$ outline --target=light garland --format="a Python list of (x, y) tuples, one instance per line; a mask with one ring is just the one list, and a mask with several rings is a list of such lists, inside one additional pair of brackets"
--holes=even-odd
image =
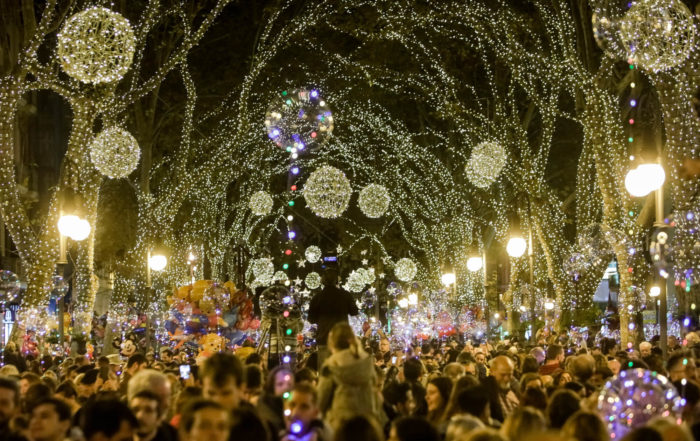
[(273, 278), (274, 270), (274, 264), (270, 258), (260, 258), (252, 260), (250, 266), (253, 276), (258, 280), (263, 281), (267, 281)]
[(507, 153), (501, 144), (497, 142), (482, 142), (473, 148), (469, 159), (465, 167), (465, 173), (467, 178), (476, 186), (482, 188), (488, 188), (497, 180), (507, 160)]
[(99, 171), (106, 176), (117, 179), (126, 177), (135, 170), (138, 165), (140, 156), (140, 150), (137, 142), (129, 132), (119, 127), (109, 127), (98, 134), (90, 145), (90, 158), (92, 162)]
[(264, 191), (259, 191), (250, 196), (249, 206), (250, 210), (257, 216), (264, 216), (268, 215), (272, 211), (273, 203), (272, 197), (268, 193)]
[(128, 21), (121, 15), (103, 7), (93, 7), (72, 16), (67, 20), (58, 36), (57, 53), (64, 71), (73, 77), (85, 83), (110, 83), (121, 79), (131, 66), (136, 44), (134, 33)]
[(396, 262), (394, 269), (394, 272), (396, 276), (400, 281), (407, 282), (413, 281), (416, 275), (417, 271), (417, 267), (414, 261), (408, 258), (403, 258)]
[(359, 293), (365, 288), (366, 284), (365, 278), (363, 274), (357, 270), (353, 270), (347, 277), (346, 282), (343, 286), (345, 290), (355, 293)]
[(391, 198), (386, 187), (378, 184), (370, 184), (362, 189), (359, 194), (358, 205), (361, 210), (367, 217), (374, 218), (378, 218), (384, 215), (388, 209), (391, 201)]
[(328, 218), (337, 218), (347, 209), (352, 191), (349, 181), (343, 172), (331, 166), (325, 165), (311, 173), (304, 186), (303, 195), (310, 210), (319, 217)]

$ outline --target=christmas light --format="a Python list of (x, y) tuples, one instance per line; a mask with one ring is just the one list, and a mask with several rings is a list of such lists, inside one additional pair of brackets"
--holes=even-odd
[(307, 205), (317, 216), (325, 218), (338, 218), (347, 208), (352, 190), (349, 182), (344, 173), (336, 168), (325, 165), (311, 173), (302, 191)]

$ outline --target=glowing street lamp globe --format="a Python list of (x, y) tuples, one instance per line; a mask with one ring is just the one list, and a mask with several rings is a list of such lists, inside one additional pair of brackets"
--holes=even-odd
[(151, 270), (156, 271), (161, 271), (166, 267), (167, 263), (167, 259), (165, 256), (156, 254), (158, 255), (154, 255), (149, 258), (149, 266)]
[(647, 195), (653, 191), (658, 190), (665, 183), (665, 172), (663, 168), (660, 164), (653, 163), (651, 164), (642, 164), (628, 172), (625, 178), (625, 186), (628, 192), (634, 197), (642, 197)]
[(507, 245), (506, 250), (509, 256), (516, 258), (521, 257), (525, 252), (527, 248), (527, 244), (524, 238), (519, 237), (515, 237), (510, 239)]
[(550, 310), (554, 309), (554, 303), (553, 301), (548, 299), (549, 300), (546, 300), (544, 304), (544, 308), (549, 311)]
[(470, 257), (467, 261), (467, 266), (468, 270), (474, 272), (478, 271), (482, 268), (483, 264), (483, 261), (481, 257)]
[(661, 291), (660, 287), (658, 286), (652, 286), (649, 291), (649, 296), (652, 297), (657, 297), (660, 295)]
[(456, 279), (456, 277), (454, 273), (446, 273), (442, 275), (441, 280), (444, 286), (450, 286), (455, 283)]
[(79, 219), (74, 228), (72, 233), (71, 238), (76, 241), (81, 241), (87, 238), (91, 232), (91, 228), (90, 224), (87, 220), (83, 219)]
[(61, 235), (68, 237), (72, 237), (73, 233), (75, 230), (80, 219), (78, 216), (72, 215), (64, 215), (60, 217), (57, 225), (59, 231)]

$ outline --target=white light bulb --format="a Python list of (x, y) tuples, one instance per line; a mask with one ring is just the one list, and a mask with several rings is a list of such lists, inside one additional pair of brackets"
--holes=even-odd
[(474, 272), (479, 271), (482, 267), (483, 265), (483, 261), (481, 257), (470, 257), (467, 261), (467, 267), (470, 271)]
[(510, 239), (507, 245), (506, 249), (509, 256), (516, 258), (521, 257), (525, 252), (527, 248), (527, 244), (524, 238), (519, 237), (515, 237)]
[(167, 263), (167, 259), (165, 256), (161, 255), (154, 255), (149, 258), (149, 266), (152, 270), (156, 271), (160, 271), (164, 269), (166, 267)]
[(441, 280), (444, 286), (449, 286), (455, 283), (456, 279), (456, 277), (454, 273), (446, 273), (442, 275)]
[(75, 224), (70, 237), (76, 241), (81, 241), (87, 238), (91, 231), (91, 227), (88, 221), (84, 219), (79, 219)]

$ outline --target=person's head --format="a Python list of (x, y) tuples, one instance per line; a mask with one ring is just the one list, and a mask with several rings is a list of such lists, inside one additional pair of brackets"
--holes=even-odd
[(159, 396), (148, 390), (143, 390), (136, 393), (129, 401), (129, 407), (138, 421), (138, 426), (135, 433), (141, 438), (145, 438), (157, 431), (160, 420), (160, 416)]
[(439, 441), (440, 437), (436, 429), (425, 419), (417, 417), (401, 417), (392, 423), (389, 436), (388, 441)]
[(507, 441), (507, 439), (497, 431), (491, 428), (481, 428), (473, 431), (466, 439), (466, 441)]
[(117, 400), (109, 399), (89, 401), (83, 408), (80, 417), (80, 425), (86, 441), (132, 441), (134, 432), (138, 426), (138, 422), (130, 410), (127, 405)]
[(250, 401), (261, 394), (263, 389), (262, 372), (259, 366), (255, 365), (245, 365), (245, 387), (243, 392), (245, 400)]
[(580, 441), (606, 441), (610, 439), (605, 425), (597, 414), (590, 412), (581, 410), (576, 412), (567, 419), (562, 428), (562, 434), (566, 437)]
[(312, 368), (306, 367), (297, 371), (294, 375), (294, 380), (295, 384), (302, 383), (306, 383), (311, 385), (316, 386), (318, 382), (318, 378), (316, 373)]
[(338, 275), (336, 270), (329, 267), (323, 272), (322, 277), (322, 285), (329, 287), (333, 287), (337, 286), (338, 282)]
[(455, 363), (448, 363), (443, 369), (443, 374), (454, 382), (455, 382), (461, 377), (465, 374), (465, 368), (459, 363), (453, 362)]
[(544, 388), (536, 388), (530, 387), (523, 391), (520, 403), (522, 407), (523, 406), (529, 406), (544, 412), (547, 406), (547, 396), (545, 392)]
[(529, 388), (536, 388), (543, 389), (544, 385), (540, 375), (539, 374), (530, 372), (531, 373), (525, 373), (521, 376), (520, 381), (520, 388), (523, 393)]
[(317, 393), (314, 387), (306, 383), (302, 383), (294, 386), (290, 396), (284, 403), (285, 411), (285, 417), (287, 428), (290, 432), (296, 435), (306, 433), (309, 429), (312, 422), (318, 418), (320, 411), (317, 402), (318, 398)]
[(97, 363), (98, 367), (108, 367), (110, 364), (109, 358), (107, 356), (103, 355), (98, 358), (98, 362)]
[(173, 357), (173, 353), (171, 349), (167, 348), (164, 348), (160, 350), (160, 360), (165, 363), (169, 363), (172, 362)]
[(399, 415), (403, 416), (407, 416), (412, 414), (415, 408), (415, 402), (412, 391), (411, 386), (405, 383), (392, 382), (382, 392), (385, 402), (393, 406)]
[(538, 364), (542, 364), (545, 360), (546, 358), (546, 354), (543, 348), (542, 348), (538, 346), (538, 347), (533, 348), (530, 352), (530, 356), (531, 356), (535, 359)]
[(357, 338), (351, 326), (346, 322), (339, 322), (334, 325), (331, 330), (328, 337), (328, 345), (331, 352), (337, 352), (342, 350), (349, 349), (357, 356), (359, 349)]
[(590, 355), (586, 354), (582, 354), (574, 357), (569, 365), (569, 368), (574, 378), (578, 381), (584, 383), (588, 381), (593, 374), (595, 370), (595, 359)]
[(667, 364), (667, 368), (669, 375), (669, 377), (672, 382), (682, 380), (680, 379), (696, 380), (695, 365), (695, 361), (688, 352), (675, 352), (669, 358)]
[(677, 337), (674, 335), (669, 335), (667, 339), (668, 345), (669, 348), (673, 349), (679, 346), (679, 342)]
[(426, 400), (429, 412), (436, 412), (440, 413), (444, 412), (448, 402), (452, 388), (452, 381), (446, 377), (437, 377), (429, 381), (426, 387)]
[(564, 361), (565, 356), (564, 351), (562, 346), (557, 344), (552, 344), (548, 346), (546, 354), (546, 362), (551, 362), (555, 361), (561, 363)]
[(246, 357), (245, 361), (245, 365), (261, 365), (261, 364), (263, 360), (260, 354), (256, 352), (253, 352)]
[(577, 394), (570, 390), (564, 389), (556, 391), (551, 398), (547, 408), (547, 415), (551, 427), (555, 429), (560, 429), (569, 417), (580, 409), (580, 398)]
[(647, 426), (654, 429), (660, 433), (664, 441), (668, 440), (677, 441), (693, 441), (694, 439), (693, 435), (691, 434), (686, 425), (680, 425), (673, 419), (669, 417), (665, 417), (657, 416), (647, 423)]
[(656, 430), (650, 427), (641, 426), (643, 427), (638, 427), (627, 433), (620, 441), (664, 441), (660, 433)]
[(40, 377), (36, 374), (32, 372), (24, 372), (21, 376), (19, 381), (20, 391), (20, 396), (24, 397), (27, 391), (31, 385), (36, 384), (40, 382)]
[(522, 374), (531, 373), (537, 373), (539, 369), (539, 364), (536, 359), (532, 356), (529, 355), (524, 358), (522, 363), (521, 370)]
[(554, 385), (558, 387), (563, 387), (567, 383), (571, 382), (573, 379), (570, 373), (563, 370), (559, 369), (554, 372), (552, 376), (554, 381)]
[(188, 406), (183, 411), (180, 422), (180, 439), (183, 441), (225, 441), (228, 439), (230, 427), (230, 420), (229, 411), (223, 406), (217, 402), (209, 400), (195, 400)]
[(544, 417), (540, 411), (531, 407), (524, 406), (516, 409), (506, 418), (501, 429), (501, 433), (508, 439), (515, 440), (545, 432), (547, 428), (547, 425)]
[(475, 359), (478, 364), (483, 365), (486, 363), (486, 356), (483, 352), (479, 351), (480, 352), (476, 352), (474, 356)]
[(127, 359), (126, 369), (132, 376), (141, 370), (146, 369), (148, 362), (145, 355), (141, 353), (134, 353)]
[(391, 345), (389, 340), (385, 337), (382, 337), (379, 343), (379, 349), (382, 354), (384, 354), (391, 351)]
[(146, 369), (139, 372), (130, 379), (127, 388), (127, 398), (128, 402), (141, 391), (148, 390), (157, 395), (159, 399), (159, 409), (160, 415), (164, 417), (167, 413), (170, 406), (171, 392), (171, 383), (166, 375), (158, 371), (151, 369)]
[(507, 356), (502, 355), (494, 358), (491, 363), (491, 374), (494, 378), (499, 388), (504, 391), (510, 389), (511, 385), (511, 380), (513, 379), (514, 367), (513, 361)]
[(639, 344), (640, 357), (644, 358), (650, 356), (652, 353), (652, 345), (650, 342), (644, 341)]
[(483, 422), (477, 418), (471, 415), (459, 415), (450, 419), (449, 423), (447, 427), (445, 441), (459, 441), (465, 439), (473, 430), (485, 427)]
[(374, 419), (359, 415), (343, 421), (335, 433), (334, 441), (383, 441), (384, 439), (382, 431)]
[(232, 410), (238, 407), (240, 402), (243, 397), (243, 366), (235, 355), (223, 353), (218, 353), (213, 355), (206, 360), (200, 373), (202, 384), (204, 398), (214, 401), (218, 403), (228, 410)]
[(67, 435), (71, 425), (71, 410), (69, 406), (61, 400), (54, 398), (46, 398), (35, 403), (32, 409), (29, 424), (29, 432), (31, 441), (63, 441)]
[(18, 382), (12, 378), (6, 377), (0, 377), (0, 425), (7, 422), (15, 415), (19, 408), (20, 396), (20, 391)]
[(54, 396), (67, 402), (74, 402), (77, 398), (77, 391), (75, 385), (70, 381), (65, 381), (58, 385), (54, 393)]
[(424, 372), (424, 367), (420, 360), (414, 357), (410, 357), (404, 362), (403, 367), (403, 374), (406, 381), (412, 383), (417, 382)]
[(266, 393), (278, 397), (282, 397), (285, 393), (290, 391), (294, 386), (294, 376), (291, 370), (287, 367), (281, 365), (276, 367), (269, 372), (265, 386)]
[(456, 398), (457, 403), (460, 413), (465, 414), (469, 414), (478, 418), (486, 424), (490, 424), (489, 420), (490, 418), (490, 398), (488, 389), (482, 385), (469, 388), (459, 393)]

